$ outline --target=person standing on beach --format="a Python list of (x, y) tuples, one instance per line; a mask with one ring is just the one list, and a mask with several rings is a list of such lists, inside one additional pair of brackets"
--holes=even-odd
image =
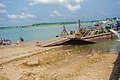
[(24, 42), (24, 40), (21, 36), (20, 38), (20, 41), (23, 42)]

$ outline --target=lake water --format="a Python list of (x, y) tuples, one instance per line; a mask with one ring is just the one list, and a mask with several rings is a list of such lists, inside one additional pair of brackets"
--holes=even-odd
[[(60, 34), (63, 29), (63, 26), (61, 25), (56, 25), (52, 26), (44, 26), (38, 27), (28, 28), (24, 28), (8, 29), (0, 30), (0, 38), (7, 38), (11, 40), (13, 42), (18, 41), (20, 37), (24, 38), (25, 41), (37, 40), (44, 41), (52, 39), (56, 37), (56, 35)], [(113, 51), (111, 52), (116, 52), (120, 50), (120, 40), (119, 40), (116, 38), (112, 40), (102, 40), (100, 41), (96, 44), (91, 44), (82, 46), (83, 47), (88, 47), (96, 49), (107, 49)], [(74, 24), (70, 25), (66, 25), (66, 28), (68, 32), (75, 30), (79, 28), (78, 25), (79, 24)], [(89, 23), (85, 24), (81, 24), (84, 26), (93, 26), (93, 24), (92, 23)], [(82, 47), (80, 46), (74, 46), (74, 47), (78, 48)]]
[[(56, 37), (56, 35), (60, 34), (63, 29), (63, 26), (61, 25), (56, 25), (52, 26), (43, 26), (39, 27), (27, 28), (23, 28), (9, 29), (0, 30), (0, 38), (7, 38), (11, 40), (13, 42), (18, 41), (20, 37), (24, 38), (26, 40), (24, 41), (35, 40), (41, 40), (42, 41), (49, 40)], [(72, 30), (74, 30), (78, 29), (77, 24), (72, 24), (74, 25), (66, 25), (66, 28), (68, 32)]]

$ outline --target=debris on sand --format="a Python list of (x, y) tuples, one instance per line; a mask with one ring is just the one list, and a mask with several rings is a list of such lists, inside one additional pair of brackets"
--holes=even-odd
[(37, 59), (36, 61), (32, 61), (24, 62), (23, 64), (27, 66), (35, 66), (39, 65), (39, 61)]
[(27, 73), (25, 74), (20, 78), (17, 80), (37, 80), (35, 78), (35, 74), (33, 73)]
[(7, 77), (3, 76), (0, 75), (0, 80), (9, 80)]
[[(112, 54), (109, 52), (100, 51), (92, 50), (81, 50), (67, 49), (67, 50), (63, 48), (55, 48), (57, 49), (53, 49), (38, 53), (34, 55), (20, 59), (16, 61), (12, 61), (1, 66), (0, 67), (0, 75), (2, 75), (6, 74), (5, 76), (9, 78), (0, 77), (0, 80), (101, 80), (108, 80), (109, 77), (113, 67), (113, 63), (117, 56), (116, 54)], [(14, 74), (16, 74), (17, 75), (12, 75)], [(12, 71), (12, 74), (11, 73)]]

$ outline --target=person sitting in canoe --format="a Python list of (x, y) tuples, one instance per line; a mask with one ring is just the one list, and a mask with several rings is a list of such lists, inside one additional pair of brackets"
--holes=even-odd
[(105, 27), (107, 33), (110, 32), (111, 27), (108, 25)]
[(99, 34), (105, 33), (104, 29), (102, 25), (102, 23), (100, 23), (98, 28), (99, 32)]

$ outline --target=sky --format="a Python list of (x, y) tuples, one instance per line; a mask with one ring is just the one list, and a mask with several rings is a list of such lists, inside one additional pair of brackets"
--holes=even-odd
[(110, 17), (110, 18), (115, 17), (120, 17), (120, 0), (0, 0), (0, 27), (2, 27), (17, 26), (30, 25), (34, 23), (46, 23), (61, 22), (78, 21), (79, 19), (82, 21), (94, 20), (103, 19)]

